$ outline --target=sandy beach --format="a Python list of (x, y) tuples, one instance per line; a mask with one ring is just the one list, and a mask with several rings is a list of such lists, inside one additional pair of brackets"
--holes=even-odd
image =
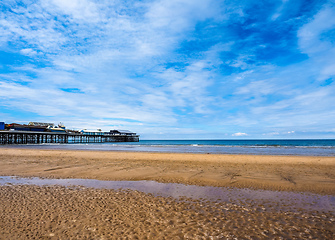
[(83, 178), (105, 180), (152, 180), (160, 182), (168, 182), (210, 186), (226, 186), (274, 190), (283, 190), (309, 192), (335, 195), (335, 157), (276, 156), (199, 154), (161, 153), (127, 152), (81, 151), (21, 149), (0, 148), (0, 176), (14, 176), (56, 178)]
[[(300, 210), (289, 212), (268, 207), (264, 207), (261, 203), (239, 204), (232, 202), (212, 202), (208, 201), (159, 197), (135, 191), (96, 189), (77, 187), (14, 185), (0, 186), (1, 213), (0, 218), (0, 239), (115, 239), (119, 238), (140, 239), (289, 239), (311, 238), (316, 239), (333, 239), (335, 232), (334, 226), (335, 217), (333, 212), (323, 212)], [(265, 156), (245, 155), (188, 154), (166, 153), (78, 151), (0, 148), (0, 175), (5, 176), (56, 178), (81, 178), (105, 180), (152, 180), (160, 182), (179, 183), (206, 186), (231, 187), (288, 191), (335, 195), (335, 157)]]

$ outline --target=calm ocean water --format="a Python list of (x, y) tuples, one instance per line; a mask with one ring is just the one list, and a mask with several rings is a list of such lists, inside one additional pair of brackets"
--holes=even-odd
[(335, 156), (335, 139), (329, 139), (323, 140), (318, 140), (140, 140), (140, 142), (126, 143), (99, 143), (77, 144), (51, 144), (29, 145), (7, 145), (4, 147), (25, 148), (52, 149), (85, 150), (110, 151), (131, 151), (154, 152), (166, 152), (189, 153), (231, 154), (244, 154), (267, 155), (290, 155), (313, 156)]

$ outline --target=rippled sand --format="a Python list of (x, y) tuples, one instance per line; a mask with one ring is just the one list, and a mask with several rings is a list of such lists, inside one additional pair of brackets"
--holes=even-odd
[(198, 200), (165, 198), (128, 190), (99, 190), (79, 187), (67, 188), (58, 186), (42, 187), (27, 185), (0, 186), (0, 239), (114, 239), (118, 238), (139, 239), (266, 239), (334, 239), (335, 229), (335, 218), (334, 213), (301, 211), (284, 212), (256, 204), (244, 204), (202, 201)]

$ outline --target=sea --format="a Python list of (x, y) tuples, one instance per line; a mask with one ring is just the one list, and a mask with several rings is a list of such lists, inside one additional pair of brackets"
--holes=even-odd
[(268, 140), (141, 140), (138, 142), (129, 142), (93, 143), (88, 143), (80, 144), (76, 143), (62, 144), (39, 144), (17, 145), (5, 145), (1, 147), (22, 148), (45, 149), (83, 150), (104, 151), (123, 151), (146, 152), (180, 153), (214, 154), (242, 154), (265, 155), (282, 155), (305, 156), (335, 156), (335, 139), (288, 139), (272, 140), (266, 139)]

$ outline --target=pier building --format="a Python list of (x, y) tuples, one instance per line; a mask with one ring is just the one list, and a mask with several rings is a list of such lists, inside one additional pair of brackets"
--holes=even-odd
[(108, 132), (104, 132), (100, 130), (94, 131), (84, 130), (80, 131), (72, 130), (68, 130), (62, 125), (58, 127), (51, 124), (36, 123), (27, 125), (14, 123), (10, 124), (5, 124), (4, 122), (0, 122), (0, 144), (31, 144), (54, 143), (93, 143), (116, 142), (139, 142), (139, 135), (136, 134), (127, 130), (111, 130)]

